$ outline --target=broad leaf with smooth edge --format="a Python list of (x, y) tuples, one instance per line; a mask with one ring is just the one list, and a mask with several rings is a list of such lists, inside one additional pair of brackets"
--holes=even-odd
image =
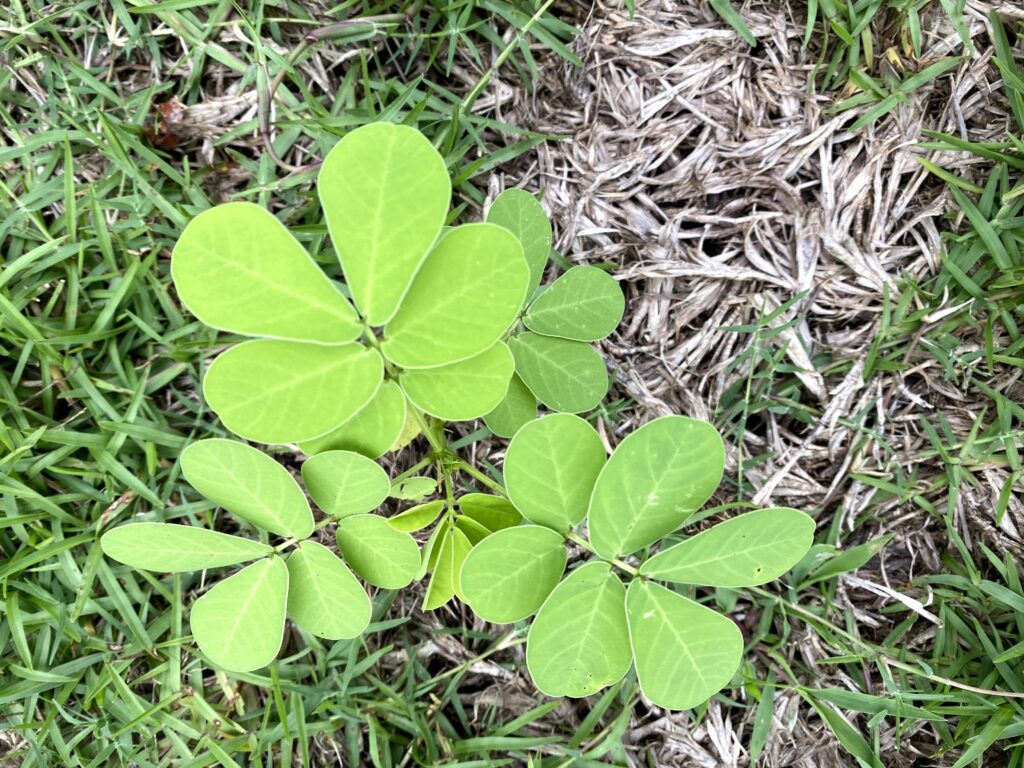
[(386, 380), (368, 403), (340, 426), (320, 437), (299, 443), (300, 449), (309, 456), (329, 450), (348, 450), (357, 452), (374, 459), (392, 450), (406, 423), (406, 400), (396, 381)]
[(545, 335), (581, 341), (595, 341), (605, 338), (618, 326), (624, 312), (625, 302), (622, 291), (613, 277), (601, 269), (589, 266), (574, 266), (560, 277), (535, 300), (524, 317), (524, 324), (533, 331)]
[(462, 567), (461, 586), (469, 605), (479, 617), (495, 623), (511, 623), (525, 618), (535, 613), (559, 582), (565, 569), (567, 557), (564, 541), (558, 533), (540, 526), (527, 525), (503, 529), (487, 537), (473, 548)]
[(639, 571), (643, 575), (671, 582), (735, 588), (760, 585), (780, 577), (801, 560), (813, 542), (815, 522), (808, 514), (789, 508), (770, 508), (750, 512), (725, 521), (659, 553), (644, 563)]
[(248, 672), (266, 666), (278, 655), (283, 639), (288, 588), (288, 570), (281, 558), (273, 557), (250, 565), (215, 585), (194, 603), (190, 616), (191, 631), (200, 649), (216, 666), (235, 672)]
[(528, 633), (526, 656), (528, 668), (537, 688), (549, 696), (583, 697), (596, 692), (622, 678), (630, 667), (631, 655), (625, 609), (625, 588), (608, 563), (593, 561), (578, 568), (557, 586), (541, 607)]
[(204, 496), (234, 515), (258, 527), (281, 536), (300, 539), (308, 537), (313, 532), (314, 520), (304, 493), (286, 469), (260, 450), (240, 442), (217, 438), (198, 441), (187, 446), (180, 456), (179, 463), (186, 480)]
[(429, 369), (415, 369), (403, 372), (400, 377), (401, 386), (411, 403), (422, 411), (445, 421), (465, 421), (477, 418), (491, 411), (505, 397), (514, 368), (514, 360), (507, 346), (499, 341), (483, 352), (467, 360)]
[(211, 364), (203, 380), (203, 392), (206, 400), (231, 432), (255, 442), (278, 444), (307, 440), (327, 433), (351, 417), (373, 397), (381, 385), (383, 374), (383, 362), (377, 352), (357, 344), (339, 347), (271, 340), (255, 340), (242, 343), (224, 352)]
[(356, 304), (370, 325), (379, 327), (391, 319), (445, 222), (451, 197), (451, 184), (443, 158), (423, 135), (411, 127), (382, 122), (369, 124), (350, 132), (328, 153), (318, 174), (317, 187), (331, 237)]
[(589, 539), (600, 557), (610, 560), (631, 553), (656, 541), (677, 528), (709, 499), (720, 483), (724, 467), (724, 447), (717, 431), (710, 423), (681, 416), (665, 416), (647, 423), (626, 437), (615, 450), (596, 481), (589, 509)]
[(508, 390), (500, 403), (491, 411), (483, 416), (484, 423), (494, 434), (506, 438), (511, 438), (519, 428), (537, 417), (537, 399), (517, 374), (513, 374), (509, 382)]
[(184, 230), (174, 248), (171, 263), (171, 272), (179, 297), (193, 314), (204, 323), (215, 328), (244, 335), (329, 344), (347, 344), (359, 337), (361, 326), (353, 308), (299, 243), (271, 213), (252, 203), (232, 202), (211, 208), (195, 217)]
[(460, 580), (461, 569), (472, 548), (472, 544), (463, 532), (455, 526), (447, 526), (440, 541), (435, 543), (436, 559), (424, 599), (423, 610), (434, 610), (442, 606), (456, 595), (465, 602), (465, 597), (462, 591)]
[(350, 639), (359, 636), (369, 624), (372, 608), (368, 595), (347, 566), (331, 550), (316, 542), (308, 540), (299, 544), (298, 548), (290, 554), (287, 560), (289, 579), (287, 610), (288, 616), (305, 630), (316, 636), (331, 640)]
[(728, 684), (740, 665), (744, 643), (740, 630), (731, 620), (660, 585), (636, 579), (630, 583), (626, 601), (630, 640), (639, 682), (645, 696), (656, 705), (673, 710), (686, 710), (702, 704)]
[(397, 530), (410, 533), (422, 530), (432, 524), (439, 516), (446, 504), (442, 499), (429, 502), (414, 506), (398, 514), (388, 518), (388, 523)]
[(588, 422), (572, 414), (552, 414), (530, 422), (518, 431), (507, 449), (504, 465), (505, 486), (513, 503), (528, 520), (558, 531), (567, 531), (585, 517), (595, 482), (607, 459), (607, 453), (598, 433)]
[(529, 273), (519, 242), (510, 232), (491, 223), (464, 224), (445, 232), (422, 266), (396, 314), (385, 328), (381, 350), (388, 359), (402, 368), (429, 368), (469, 359), (491, 347), (514, 322), (525, 296)]
[(510, 501), (502, 497), (484, 493), (467, 493), (458, 498), (458, 505), (461, 513), (486, 528), (489, 532), (493, 532), (518, 525), (522, 522), (522, 515)]
[(515, 359), (515, 371), (537, 398), (552, 410), (574, 413), (589, 411), (597, 406), (608, 392), (609, 380), (604, 361), (599, 353), (590, 344), (527, 332), (512, 338), (509, 343)]
[(302, 464), (301, 473), (306, 488), (315, 503), (325, 512), (337, 517), (342, 517), (370, 512), (378, 507), (389, 495), (391, 483), (386, 471), (375, 462), (358, 453), (347, 451), (328, 451), (313, 456)]
[(117, 561), (141, 570), (178, 573), (232, 565), (263, 557), (273, 552), (273, 548), (265, 544), (203, 528), (153, 522), (140, 522), (120, 526), (105, 532), (100, 541), (103, 553)]
[(487, 213), (487, 221), (502, 226), (514, 234), (521, 243), (530, 271), (529, 285), (525, 299), (531, 298), (541, 281), (550, 255), (552, 240), (552, 226), (542, 206), (534, 196), (522, 189), (507, 189), (495, 199)]
[(407, 586), (415, 577), (420, 565), (420, 551), (415, 541), (411, 536), (392, 527), (385, 518), (372, 514), (363, 514), (342, 518), (337, 525), (336, 536), (339, 549), (346, 562), (362, 579), (375, 586), (388, 589), (397, 589)]

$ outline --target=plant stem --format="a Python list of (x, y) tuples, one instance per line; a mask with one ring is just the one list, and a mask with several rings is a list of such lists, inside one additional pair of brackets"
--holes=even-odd
[(458, 456), (458, 467), (460, 471), (464, 471), (479, 482), (502, 496), (507, 498), (508, 494), (502, 486)]
[(589, 552), (598, 556), (634, 577), (639, 575), (638, 569), (618, 559), (614, 559), (607, 560), (599, 555), (588, 541), (572, 531), (570, 531), (562, 535), (568, 540), (572, 541)]
[[(275, 552), (279, 553), (290, 547), (299, 541), (306, 540), (307, 537), (301, 539), (293, 537), (286, 540), (274, 548)], [(332, 516), (328, 516), (316, 524), (313, 530), (313, 532), (319, 531), (337, 520)]]
[(392, 480), (392, 484), (397, 483), (415, 474), (425, 467), (429, 465), (435, 461), (435, 456), (431, 454), (418, 462), (410, 468), (397, 476)]

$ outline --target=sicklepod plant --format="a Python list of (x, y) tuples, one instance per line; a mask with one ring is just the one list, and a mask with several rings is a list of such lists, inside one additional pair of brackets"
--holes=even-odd
[[(253, 446), (214, 438), (192, 443), (179, 458), (184, 478), (202, 495), (234, 516), (245, 535), (150, 521), (122, 525), (103, 534), (104, 553), (135, 568), (178, 573), (249, 564), (210, 587), (193, 605), (190, 622), (195, 641), (212, 664), (241, 673), (265, 666), (279, 654), (287, 618), (310, 635), (330, 640), (357, 637), (369, 624), (372, 604), (362, 583), (391, 590), (428, 577), (423, 606), (430, 611), (457, 597), (485, 620), (507, 624), (535, 616), (527, 638), (527, 665), (539, 689), (551, 695), (585, 696), (621, 678), (633, 664), (647, 697), (668, 708), (693, 707), (728, 683), (740, 662), (743, 640), (732, 621), (662, 583), (732, 587), (765, 583), (787, 571), (810, 546), (814, 522), (796, 509), (767, 509), (741, 515), (672, 545), (663, 544), (711, 497), (722, 476), (725, 452), (712, 425), (680, 416), (654, 420), (623, 439), (609, 458), (595, 428), (576, 414), (596, 408), (608, 390), (608, 373), (592, 343), (612, 333), (623, 315), (624, 298), (613, 277), (596, 267), (574, 266), (549, 285), (541, 286), (551, 250), (551, 225), (535, 197), (512, 189), (497, 197), (482, 222), (449, 226), (450, 181), (442, 157), (421, 134), (407, 127), (378, 122), (352, 131), (326, 156), (317, 187), (345, 283), (335, 282), (272, 214), (250, 203), (228, 203), (200, 213), (183, 232), (172, 254), (172, 274), (180, 299), (198, 319), (220, 330), (252, 338), (224, 350), (204, 373), (203, 396), (228, 429), (249, 441), (302, 450), (301, 487), (284, 466)], [(485, 473), (461, 457), (446, 437), (445, 423), (482, 418), (493, 433), (510, 438), (503, 475)], [(408, 444), (421, 432), (431, 447), (426, 456), (393, 479), (373, 460)], [(417, 503), (389, 518), (373, 513), (388, 497)], [(568, 572), (568, 542), (584, 549), (592, 558)], [(333, 524), (335, 547), (325, 546), (314, 534)], [(316, 522), (307, 495), (324, 515)], [(539, 403), (555, 413), (537, 419)]]

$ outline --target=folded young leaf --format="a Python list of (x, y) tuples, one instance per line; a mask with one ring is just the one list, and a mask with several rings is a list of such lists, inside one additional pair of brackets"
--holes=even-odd
[(393, 483), (388, 496), (396, 499), (414, 501), (420, 500), (433, 493), (437, 487), (437, 482), (435, 478), (424, 476), (412, 476)]
[(455, 524), (474, 547), (488, 537), (494, 532), (472, 518), (461, 514), (455, 517)]
[(171, 272), (179, 297), (194, 315), (204, 323), (219, 329), (244, 335), (327, 344), (346, 344), (355, 340), (361, 332), (361, 325), (352, 307), (293, 236), (271, 213), (251, 202), (231, 202), (211, 208), (195, 217), (184, 230), (174, 248), (171, 263)]
[(593, 561), (578, 568), (557, 586), (542, 605), (528, 633), (526, 655), (528, 668), (537, 688), (548, 696), (583, 697), (596, 692), (622, 678), (630, 667), (631, 655), (625, 607), (625, 588), (608, 563)]
[(384, 329), (383, 354), (401, 368), (430, 368), (468, 359), (491, 347), (513, 323), (523, 302), (529, 278), (529, 271), (518, 240), (508, 231), (493, 224), (479, 223), (459, 226), (444, 233), (417, 274), (397, 313)]
[(281, 536), (300, 539), (308, 537), (312, 533), (314, 521), (304, 493), (286, 469), (260, 450), (240, 442), (223, 439), (206, 439), (187, 445), (178, 461), (186, 480), (204, 496), (238, 517), (258, 527)]
[(805, 513), (789, 508), (768, 508), (747, 513), (721, 523), (659, 553), (644, 563), (640, 570), (642, 575), (671, 582), (734, 588), (764, 584), (781, 576), (801, 560), (812, 544), (815, 527), (814, 520)]
[(366, 592), (346, 565), (331, 550), (316, 542), (307, 539), (286, 559), (289, 578), (287, 609), (288, 616), (305, 630), (319, 637), (332, 640), (347, 639), (359, 636), (368, 625), (371, 617), (372, 607)]
[(660, 585), (636, 579), (630, 583), (626, 599), (629, 632), (638, 678), (644, 694), (654, 704), (672, 710), (690, 709), (703, 703), (729, 683), (739, 666), (742, 658), (743, 640), (740, 630), (731, 620)]
[(412, 507), (388, 519), (388, 523), (394, 528), (399, 531), (410, 533), (422, 530), (432, 524), (438, 517), (445, 507), (445, 502), (441, 500), (436, 500)]
[(533, 331), (545, 335), (581, 341), (595, 341), (605, 338), (617, 327), (622, 318), (625, 306), (624, 294), (615, 279), (604, 270), (589, 266), (574, 266), (560, 277), (535, 300), (524, 317), (524, 324)]
[(377, 352), (357, 344), (335, 347), (295, 342), (268, 340), (255, 340), (236, 345), (223, 353), (209, 366), (203, 381), (203, 391), (206, 401), (233, 433), (255, 442), (278, 444), (308, 440), (326, 434), (351, 417), (370, 401), (381, 385), (383, 377), (383, 362)]
[(422, 411), (445, 421), (466, 421), (478, 418), (492, 410), (504, 397), (514, 370), (514, 360), (507, 346), (499, 341), (483, 352), (467, 360), (433, 368), (408, 370), (400, 375), (401, 386), (410, 402)]
[(511, 438), (519, 428), (537, 417), (537, 399), (517, 374), (513, 374), (509, 382), (509, 386), (504, 398), (493, 410), (483, 416), (484, 423), (496, 436), (507, 438)]
[(585, 517), (595, 482), (608, 457), (604, 446), (595, 429), (583, 419), (571, 414), (552, 414), (528, 423), (518, 431), (507, 449), (504, 467), (505, 484), (511, 500), (529, 521), (559, 531), (567, 531)]
[(515, 370), (527, 386), (540, 401), (553, 410), (572, 413), (581, 413), (595, 408), (608, 392), (609, 380), (603, 359), (593, 347), (586, 343), (526, 332), (512, 338), (509, 345), (515, 359)]
[(444, 605), (453, 597), (457, 595), (464, 603), (466, 599), (461, 588), (460, 575), (462, 567), (472, 548), (472, 544), (462, 531), (455, 526), (447, 526), (440, 539), (435, 545), (436, 557), (433, 567), (433, 572), (424, 599), (423, 610), (434, 610)]
[(495, 199), (487, 213), (487, 221), (503, 227), (513, 233), (521, 243), (530, 272), (529, 286), (525, 296), (527, 300), (532, 297), (542, 279), (549, 258), (552, 242), (552, 227), (545, 211), (537, 199), (525, 190), (512, 188), (503, 192)]
[(389, 495), (391, 483), (386, 471), (375, 462), (358, 453), (347, 451), (328, 451), (316, 455), (304, 462), (301, 469), (302, 478), (312, 499), (324, 512), (337, 517), (342, 517), (370, 512), (380, 506)]
[(475, 613), (485, 620), (497, 623), (513, 623), (534, 614), (559, 582), (565, 569), (567, 557), (564, 541), (558, 533), (540, 526), (528, 525), (503, 529), (489, 536), (474, 547), (466, 559), (461, 571), (461, 584), (466, 600)]
[(444, 159), (421, 133), (407, 126), (381, 122), (368, 124), (349, 133), (326, 155), (318, 177), (317, 187), (329, 230), (355, 302), (371, 327), (382, 325), (391, 319), (446, 220), (452, 189)]
[(281, 558), (273, 557), (250, 565), (214, 586), (194, 603), (190, 616), (191, 629), (198, 646), (214, 665), (233, 672), (247, 672), (266, 666), (277, 656), (283, 640), (288, 586), (288, 570)]
[(299, 443), (299, 448), (309, 456), (329, 450), (347, 450), (357, 452), (373, 460), (392, 450), (406, 423), (406, 400), (396, 381), (386, 380), (371, 400), (353, 416), (338, 427), (323, 436)]
[(392, 527), (385, 518), (371, 514), (362, 514), (342, 518), (337, 525), (336, 536), (339, 549), (346, 562), (362, 579), (375, 586), (388, 589), (397, 589), (407, 586), (415, 577), (420, 565), (420, 551), (415, 541), (411, 536)]
[(140, 522), (120, 526), (105, 532), (100, 541), (104, 554), (117, 561), (136, 568), (150, 571), (180, 573), (232, 565), (263, 557), (273, 552), (273, 547), (257, 542), (202, 528), (152, 522)]
[(459, 508), (462, 514), (474, 520), (492, 532), (519, 525), (523, 518), (512, 502), (505, 498), (487, 493), (467, 493), (458, 498)]
[(645, 424), (623, 440), (606, 463), (595, 484), (588, 515), (589, 537), (596, 553), (609, 560), (631, 553), (656, 541), (677, 528), (709, 499), (719, 485), (724, 470), (724, 446), (717, 431), (710, 423), (681, 416), (665, 416)]

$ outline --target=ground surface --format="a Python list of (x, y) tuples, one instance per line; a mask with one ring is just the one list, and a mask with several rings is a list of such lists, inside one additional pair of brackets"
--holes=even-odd
[[(740, 11), (759, 43), (751, 48), (705, 4), (641, 0), (633, 13), (618, 4), (557, 7), (520, 46), (532, 11), (511, 16), (500, 2), (397, 17), (374, 7), (372, 24), (342, 24), (305, 51), (303, 33), (345, 16), (316, 3), (248, 7), (245, 23), (229, 2), (15, 4), (0, 13), (2, 136), (0, 343), (4, 355), (0, 524), (0, 743), (10, 765), (468, 765), (835, 766), (1022, 765), (1024, 599), (1019, 574), (1024, 514), (1018, 491), (1022, 388), (1017, 316), (1022, 215), (1003, 194), (1021, 179), (1020, 148), (989, 145), (986, 156), (920, 145), (930, 130), (981, 143), (1022, 134), (996, 64), (991, 10), (1011, 29), (1024, 14), (1011, 3), (967, 2), (963, 24), (974, 54), (914, 90), (878, 120), (853, 128), (872, 105), (836, 113), (843, 87), (821, 89), (822, 34), (804, 44), (805, 8), (780, 2), (749, 2)], [(208, 515), (176, 472), (174, 458), (188, 439), (222, 431), (196, 393), (202, 366), (217, 351), (214, 335), (182, 312), (169, 288), (168, 252), (183, 224), (210, 203), (241, 197), (270, 206), (315, 245), (323, 241), (312, 185), (317, 161), (343, 130), (373, 119), (401, 117), (441, 141), (469, 220), (505, 185), (542, 191), (566, 262), (614, 265), (628, 297), (626, 320), (604, 349), (618, 382), (598, 421), (609, 442), (656, 415), (678, 412), (714, 421), (725, 433), (730, 466), (717, 502), (790, 505), (816, 514), (819, 556), (770, 589), (717, 595), (750, 640), (748, 662), (731, 687), (700, 712), (667, 713), (644, 704), (630, 679), (590, 701), (551, 702), (535, 692), (522, 667), (522, 636), (449, 608), (423, 615), (415, 590), (378, 601), (378, 620), (363, 642), (308, 647), (296, 633), (273, 673), (232, 678), (208, 670), (190, 655), (181, 601), (204, 587), (197, 577), (158, 578), (111, 568), (95, 544), (98, 526), (154, 509), (173, 519)], [(920, 11), (921, 55), (906, 46), (898, 12), (874, 23), (874, 72), (915, 72), (966, 49), (940, 3), (924, 3)], [(973, 212), (919, 158), (956, 175)], [(987, 260), (1001, 243), (1013, 263), (998, 283)], [(502, 442), (482, 440), (470, 449), (500, 459)]]

